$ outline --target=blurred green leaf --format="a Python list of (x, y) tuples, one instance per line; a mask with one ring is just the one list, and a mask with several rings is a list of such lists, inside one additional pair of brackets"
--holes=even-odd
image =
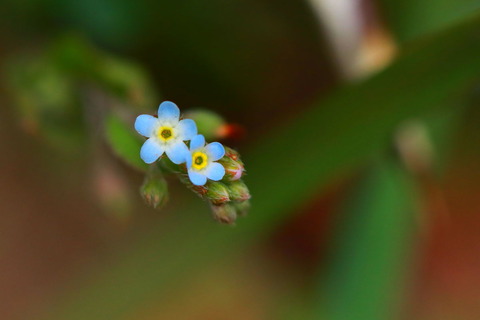
[(136, 63), (125, 59), (121, 59), (115, 56), (99, 50), (95, 47), (87, 40), (76, 35), (69, 34), (57, 39), (48, 52), (48, 57), (52, 64), (56, 65), (58, 69), (78, 81), (83, 83), (94, 84), (109, 96), (114, 97), (136, 109), (138, 111), (149, 111), (158, 101), (158, 96), (153, 88), (151, 79), (146, 71)]
[(203, 135), (207, 141), (211, 141), (216, 139), (220, 136), (219, 129), (227, 123), (221, 116), (216, 113), (212, 111), (201, 109), (197, 109), (195, 110), (187, 111), (183, 117), (194, 120), (197, 126), (198, 133)]
[(134, 131), (133, 126), (129, 126), (120, 119), (119, 117), (112, 113), (110, 113), (105, 120), (105, 137), (108, 143), (115, 154), (128, 164), (141, 171), (145, 171), (148, 167), (141, 159), (139, 155), (140, 149), (143, 143), (138, 134)]
[(348, 200), (345, 214), (337, 219), (342, 222), (338, 225), (337, 244), (332, 249), (334, 259), (326, 278), (322, 277), (320, 288), (326, 303), (318, 313), (331, 320), (375, 320), (394, 319), (398, 313), (405, 287), (404, 281), (410, 265), (408, 253), (411, 245), (414, 223), (415, 199), (413, 195), (413, 185), (404, 171), (396, 164), (386, 161), (377, 164), (358, 185), (352, 198)]
[(104, 55), (99, 62), (95, 71), (93, 78), (101, 88), (114, 96), (129, 104), (132, 108), (138, 112), (146, 112), (151, 111), (153, 107), (157, 105), (159, 98), (152, 85), (152, 82), (145, 70), (138, 65), (130, 61), (117, 58), (112, 56)]
[(97, 271), (89, 280), (83, 278), (70, 297), (63, 296), (68, 301), (50, 315), (48, 319), (118, 319), (129, 317), (140, 306), (144, 306), (154, 299), (157, 305), (163, 295), (168, 295), (173, 289), (187, 284), (205, 266), (219, 261), (266, 236), (283, 222), (293, 209), (316, 194), (328, 183), (355, 168), (384, 150), (389, 145), (392, 132), (404, 119), (417, 118), (449, 107), (461, 95), (465, 93), (480, 76), (480, 15), (468, 21), (423, 40), (407, 50), (387, 69), (370, 79), (338, 90), (328, 101), (318, 102), (301, 117), (279, 128), (268, 136), (258, 139), (258, 146), (243, 156), (249, 174), (245, 179), (252, 193), (252, 209), (249, 216), (239, 221), (236, 228), (227, 228), (211, 223), (206, 213), (202, 216), (199, 211), (200, 202), (181, 203), (178, 210), (183, 214), (170, 217), (177, 227), (159, 232), (160, 225), (153, 226), (151, 232), (143, 232), (129, 249), (120, 251), (115, 263), (109, 263), (105, 270)]
[(398, 40), (404, 42), (445, 27), (477, 11), (480, 7), (480, 2), (475, 0), (405, 0), (401, 1), (393, 0), (379, 0), (380, 4), (382, 8), (388, 25), (391, 29)]
[[(122, 108), (129, 107), (134, 113), (149, 112), (159, 101), (147, 73), (135, 63), (117, 58), (96, 49), (86, 40), (75, 35), (66, 35), (55, 40), (48, 50), (30, 57), (13, 57), (8, 61), (6, 78), (10, 92), (17, 107), (24, 130), (45, 137), (50, 143), (63, 149), (77, 151), (81, 149), (80, 145), (86, 141), (86, 125), (93, 125), (87, 115), (91, 109), (96, 114), (101, 114), (107, 101), (118, 111)], [(122, 131), (120, 124), (109, 119), (111, 127), (107, 135), (116, 152), (137, 168), (141, 168), (138, 162), (128, 158), (127, 151), (133, 140), (127, 138), (133, 128), (126, 128)], [(89, 93), (96, 91), (105, 99), (89, 99)], [(120, 137), (125, 138), (125, 142), (119, 141)]]
[(435, 175), (441, 175), (445, 170), (451, 159), (453, 148), (455, 144), (455, 137), (462, 124), (461, 121), (465, 114), (467, 108), (472, 105), (472, 102), (467, 99), (463, 103), (452, 106), (452, 108), (446, 112), (437, 114), (432, 117), (425, 119), (425, 124), (429, 140), (432, 146), (432, 173)]
[(22, 57), (11, 60), (7, 67), (6, 79), (9, 87), (10, 94), (17, 108), (17, 112), (24, 129), (31, 134), (36, 134), (45, 139), (54, 146), (62, 149), (72, 151), (77, 150), (84, 141), (84, 122), (78, 94), (75, 89), (72, 79), (43, 57), (37, 59)]

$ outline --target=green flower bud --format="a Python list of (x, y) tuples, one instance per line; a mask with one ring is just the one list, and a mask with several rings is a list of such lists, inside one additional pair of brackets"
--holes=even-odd
[(247, 201), (237, 202), (233, 202), (231, 203), (234, 207), (236, 210), (238, 216), (246, 216), (248, 212), (250, 209), (251, 205), (249, 200), (245, 200)]
[(239, 153), (233, 149), (229, 148), (230, 147), (225, 147), (225, 156), (218, 161), (225, 167), (225, 173), (224, 180), (228, 181), (232, 181), (239, 180), (243, 175), (245, 171), (243, 162), (241, 161)]
[(239, 180), (231, 182), (227, 185), (228, 187), (228, 192), (231, 200), (234, 201), (240, 202), (244, 201), (249, 200), (251, 196), (249, 192), (248, 188), (243, 181)]
[(230, 224), (230, 225), (235, 223), (237, 216), (236, 210), (235, 207), (230, 204), (225, 204), (221, 205), (211, 205), (213, 216), (215, 220), (225, 224)]
[(234, 181), (240, 179), (245, 171), (243, 165), (240, 161), (233, 160), (232, 158), (225, 156), (217, 162), (221, 163), (224, 166), (225, 170), (225, 175), (223, 179), (227, 181)]
[(239, 162), (243, 167), (243, 163), (240, 158), (240, 154), (235, 150), (229, 147), (225, 146), (225, 156), (232, 159), (233, 160)]
[(212, 204), (217, 205), (223, 204), (230, 201), (229, 193), (227, 188), (224, 184), (220, 182), (211, 181), (207, 183), (207, 191), (205, 195), (205, 196)]
[(168, 186), (166, 181), (161, 174), (157, 173), (148, 173), (145, 180), (140, 190), (141, 195), (147, 204), (154, 208), (161, 208), (168, 200)]

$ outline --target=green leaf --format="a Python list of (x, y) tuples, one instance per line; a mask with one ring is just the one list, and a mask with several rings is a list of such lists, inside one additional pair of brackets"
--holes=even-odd
[(467, 16), (471, 15), (480, 8), (480, 2), (473, 0), (405, 0), (401, 1), (393, 0), (381, 0), (380, 4), (386, 17), (387, 23), (393, 32), (396, 38), (402, 42), (410, 40), (445, 27)]
[(154, 105), (158, 103), (158, 96), (151, 84), (151, 80), (147, 72), (137, 64), (135, 62), (120, 58), (97, 49), (87, 40), (75, 35), (68, 34), (57, 39), (48, 52), (48, 56), (51, 62), (66, 74), (78, 81), (86, 82), (97, 86), (108, 95), (116, 98), (127, 104), (138, 112), (151, 110)]
[(162, 220), (161, 225), (154, 225), (150, 232), (143, 231), (128, 249), (122, 248), (116, 259), (89, 279), (83, 279), (69, 297), (65, 296), (68, 301), (50, 315), (48, 319), (121, 319), (130, 316), (140, 306), (157, 303), (174, 288), (186, 284), (208, 265), (222, 260), (265, 237), (291, 214), (293, 209), (314, 196), (329, 183), (361, 165), (388, 147), (394, 130), (404, 120), (443, 110), (468, 89), (480, 77), (480, 15), (462, 24), (418, 42), (385, 71), (366, 81), (340, 89), (327, 101), (319, 101), (301, 117), (263, 138), (259, 138), (257, 146), (243, 157), (248, 173), (245, 180), (252, 194), (252, 209), (249, 216), (239, 221), (236, 228), (225, 228), (211, 222), (206, 211), (201, 215), (201, 202), (181, 202), (179, 210), (181, 214), (171, 215), (170, 221)]
[(11, 97), (15, 104), (17, 112), (24, 129), (28, 132), (39, 135), (52, 145), (64, 151), (73, 152), (78, 152), (79, 147), (85, 143), (84, 135), (85, 131), (79, 98), (74, 86), (72, 79), (44, 57), (37, 58), (15, 57), (8, 62), (6, 76), (7, 83)]
[(208, 142), (219, 138), (219, 129), (227, 123), (221, 116), (216, 113), (212, 111), (201, 109), (198, 109), (189, 111), (184, 114), (184, 118), (186, 118), (194, 120), (197, 126), (198, 133), (203, 135)]
[(133, 128), (133, 124), (130, 126), (126, 125), (119, 117), (112, 113), (105, 118), (105, 137), (113, 152), (126, 163), (141, 171), (145, 171), (148, 167), (141, 159), (139, 155), (140, 153), (140, 149), (143, 143), (141, 138), (136, 133)]
[(415, 200), (413, 196), (413, 185), (406, 173), (396, 164), (385, 161), (372, 169), (356, 188), (353, 196), (348, 203), (345, 214), (337, 218), (341, 222), (337, 236), (337, 245), (332, 248), (333, 260), (326, 277), (320, 280), (321, 296), (325, 296), (325, 304), (318, 313), (327, 315), (326, 319), (337, 320), (351, 319), (364, 320), (373, 320), (394, 319), (400, 308), (405, 287), (403, 283), (409, 270), (409, 255), (414, 227)]

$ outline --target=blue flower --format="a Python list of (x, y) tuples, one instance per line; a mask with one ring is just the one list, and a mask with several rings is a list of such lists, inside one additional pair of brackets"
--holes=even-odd
[(149, 138), (143, 145), (140, 151), (140, 156), (142, 160), (148, 164), (155, 162), (164, 152), (173, 163), (178, 164), (185, 162), (185, 158), (188, 153), (188, 148), (184, 142), (191, 139), (197, 135), (197, 128), (195, 122), (190, 119), (179, 120), (180, 112), (179, 108), (172, 102), (165, 101), (160, 104), (158, 111), (158, 118), (146, 114), (138, 116), (135, 122), (135, 128), (139, 134)]
[(203, 135), (197, 135), (191, 139), (189, 153), (186, 157), (186, 161), (189, 177), (192, 183), (199, 186), (203, 185), (207, 182), (207, 178), (211, 180), (218, 181), (222, 179), (225, 174), (225, 169), (219, 162), (213, 162), (222, 158), (225, 154), (225, 150), (222, 144), (215, 142), (205, 145), (205, 139)]

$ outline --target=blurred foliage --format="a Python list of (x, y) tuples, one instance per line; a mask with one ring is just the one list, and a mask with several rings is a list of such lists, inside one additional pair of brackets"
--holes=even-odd
[[(456, 133), (462, 124), (461, 120), (468, 107), (472, 106), (472, 94), (466, 94), (465, 96), (453, 100), (445, 111), (433, 114), (420, 120), (414, 119), (404, 123), (404, 127), (399, 128), (397, 135), (397, 144), (400, 144), (402, 129), (406, 129), (404, 133), (410, 136), (413, 141), (410, 142), (410, 146), (416, 154), (410, 160), (416, 162), (406, 163), (408, 169), (418, 174), (426, 171), (430, 174), (440, 178), (445, 172), (446, 167), (450, 162), (454, 145)], [(400, 149), (403, 146), (397, 145)], [(402, 156), (408, 156), (407, 153)], [(408, 136), (403, 137), (408, 139)]]
[(33, 134), (41, 133), (49, 141), (68, 150), (76, 148), (84, 142), (85, 130), (81, 123), (82, 113), (79, 100), (75, 98), (77, 89), (71, 77), (60, 70), (47, 58), (33, 59), (22, 58), (9, 65), (7, 77), (22, 121), (23, 128)]
[(252, 127), (263, 126), (259, 118), (252, 119), (245, 110), (249, 110), (266, 115), (276, 111), (279, 104), (292, 104), (300, 99), (308, 101), (323, 88), (322, 84), (334, 82), (335, 74), (325, 42), (319, 41), (323, 36), (307, 3), (303, 1), (212, 0), (207, 2), (194, 0), (137, 1), (133, 3), (127, 0), (85, 1), (80, 3), (73, 0), (30, 0), (22, 1), (6, 0), (4, 8), (5, 16), (0, 23), (5, 24), (5, 30), (18, 30), (20, 21), (23, 39), (43, 31), (50, 38), (61, 30), (72, 30), (86, 36), (103, 50), (112, 50), (126, 57), (142, 61), (155, 78), (155, 83), (168, 100), (174, 98), (179, 105), (204, 106), (216, 111), (222, 110), (224, 115), (240, 123), (247, 123)]
[(353, 196), (347, 203), (344, 214), (338, 217), (336, 244), (330, 248), (333, 260), (326, 275), (321, 277), (320, 288), (326, 304), (320, 304), (319, 314), (325, 314), (327, 319), (336, 320), (354, 319), (359, 320), (372, 320), (395, 319), (399, 312), (404, 297), (406, 273), (410, 271), (408, 252), (411, 252), (414, 230), (414, 214), (417, 210), (412, 181), (401, 166), (390, 160), (377, 161), (356, 186)]
[[(128, 318), (129, 313), (170, 293), (173, 287), (179, 288), (186, 283), (201, 269), (240, 250), (246, 245), (267, 235), (286, 218), (293, 208), (310, 199), (329, 182), (370, 162), (390, 146), (393, 134), (402, 122), (412, 119), (422, 120), (433, 113), (450, 112), (451, 108), (463, 103), (462, 96), (476, 84), (480, 75), (480, 34), (480, 15), (451, 27), (421, 39), (403, 49), (398, 59), (384, 71), (363, 82), (341, 88), (326, 101), (317, 101), (309, 111), (290, 123), (288, 128), (281, 127), (258, 141), (256, 147), (244, 156), (249, 170), (248, 182), (253, 195), (251, 216), (234, 229), (219, 228), (200, 217), (198, 207), (187, 204), (179, 209), (182, 213), (182, 221), (173, 232), (159, 235), (154, 225), (152, 231), (141, 235), (131, 249), (118, 255), (115, 263), (83, 283), (49, 319), (115, 319)], [(402, 173), (393, 165), (381, 165), (366, 181), (364, 193), (359, 195), (358, 207), (352, 210), (351, 234), (360, 237), (352, 265), (343, 258), (351, 249), (344, 245), (338, 255), (345, 280), (332, 273), (332, 279), (340, 283), (339, 296), (331, 295), (331, 314), (340, 320), (347, 312), (340, 299), (358, 299), (354, 308), (366, 319), (379, 319), (393, 294), (398, 276), (396, 266), (404, 249), (401, 242), (410, 230), (403, 225), (411, 214), (406, 183)], [(355, 284), (363, 285), (377, 275), (370, 292), (352, 288)], [(367, 241), (373, 231), (382, 240), (377, 243)], [(362, 257), (372, 262), (371, 268), (362, 261)], [(359, 299), (364, 294), (369, 300)], [(364, 219), (358, 220), (362, 211)]]
[(198, 132), (203, 135), (207, 141), (211, 141), (220, 137), (221, 137), (221, 132), (222, 127), (226, 125), (226, 121), (222, 117), (216, 113), (208, 110), (197, 109), (189, 111), (184, 114), (184, 118), (191, 119), (195, 121), (197, 126)]
[[(12, 58), (8, 65), (7, 80), (10, 92), (19, 108), (19, 115), (26, 130), (32, 133), (37, 133), (43, 136), (52, 143), (65, 149), (77, 149), (85, 140), (86, 135), (85, 126), (87, 121), (97, 122), (105, 112), (108, 107), (118, 107), (124, 105), (138, 111), (147, 110), (157, 103), (158, 98), (151, 86), (151, 81), (142, 68), (128, 61), (124, 61), (97, 50), (80, 37), (69, 35), (59, 39), (43, 54)], [(104, 100), (96, 104), (91, 99), (92, 94), (99, 91), (106, 96)], [(88, 108), (84, 108), (86, 104), (90, 104)]]
[(382, 9), (387, 23), (397, 40), (403, 42), (414, 39), (419, 36), (436, 31), (461, 20), (476, 10), (480, 9), (480, 2), (475, 0), (405, 0), (401, 1), (391, 0), (379, 0)]

